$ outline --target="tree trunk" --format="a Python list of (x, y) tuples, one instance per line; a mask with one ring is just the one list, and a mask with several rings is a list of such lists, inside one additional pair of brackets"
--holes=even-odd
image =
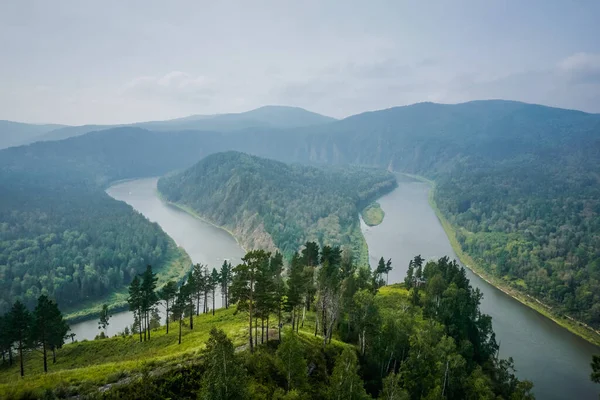
[(200, 292), (197, 292), (196, 295), (197, 305), (196, 310), (196, 314), (198, 317), (200, 310)]
[(298, 333), (300, 325), (300, 313), (298, 313), (296, 325), (296, 333)]
[(166, 304), (166, 334), (170, 333), (169, 332), (169, 304), (167, 299)]
[(179, 321), (179, 335), (178, 344), (181, 344), (182, 332), (182, 316), (180, 316)]
[(150, 323), (150, 311), (148, 311), (147, 314), (146, 319), (147, 317), (147, 324), (148, 336), (148, 340), (150, 340), (150, 333), (151, 335), (150, 330), (151, 332)]
[(295, 307), (293, 307), (292, 312), (292, 331), (296, 330), (295, 329), (295, 320), (296, 322), (295, 314)]
[(278, 334), (279, 342), (281, 342), (281, 330), (282, 326), (281, 319), (281, 305), (279, 305), (278, 308)]
[(43, 344), (43, 358), (44, 372), (47, 373), (47, 359), (46, 344), (44, 339), (42, 346)]
[(301, 326), (303, 329), (304, 325), (306, 312), (306, 302), (303, 308), (302, 320), (302, 324)]
[(193, 330), (193, 304), (192, 304), (190, 315), (190, 329)]
[(142, 316), (140, 311), (138, 311), (138, 330), (140, 341), (141, 343), (142, 341), (142, 320), (141, 322)]
[(19, 348), (20, 366), (20, 376), (23, 377), (24, 375), (24, 369), (23, 350), (23, 344), (21, 340), (19, 340)]
[(266, 339), (267, 344), (269, 340), (269, 317), (267, 314), (267, 324)]
[(254, 348), (253, 344), (252, 329), (252, 317), (253, 319), (252, 310), (252, 282), (251, 280), (250, 291), (249, 312), (249, 344), (251, 353), (253, 352)]
[(215, 291), (213, 288), (212, 295), (212, 314), (214, 317), (215, 313)]
[(264, 318), (261, 317), (261, 344), (264, 343)]
[(208, 293), (206, 290), (204, 293), (204, 313), (207, 313), (207, 297)]
[(254, 320), (255, 328), (255, 346), (259, 345), (258, 344), (258, 328), (257, 317), (255, 317), (255, 322)]

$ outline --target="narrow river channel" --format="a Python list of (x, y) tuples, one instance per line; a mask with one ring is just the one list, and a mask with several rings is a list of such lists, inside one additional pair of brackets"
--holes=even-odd
[[(589, 378), (591, 371), (590, 365), (592, 354), (600, 354), (600, 348), (593, 346), (503, 293), (467, 270), (471, 283), (483, 292), (482, 310), (493, 317), (493, 326), (500, 344), (500, 356), (514, 358), (518, 377), (534, 381), (537, 399), (598, 399), (599, 388)], [(428, 203), (429, 186), (419, 182), (399, 182), (399, 187), (391, 193), (381, 198), (379, 202), (386, 214), (383, 223), (376, 227), (362, 227), (369, 247), (371, 265), (375, 264), (380, 257), (392, 258), (394, 269), (390, 276), (390, 283), (403, 280), (409, 260), (416, 254), (420, 254), (426, 259), (436, 258), (448, 255), (456, 258), (444, 231)], [(243, 251), (228, 233), (193, 217), (186, 213), (161, 201), (156, 192), (156, 178), (129, 181), (112, 186), (106, 192), (114, 198), (126, 202), (150, 220), (158, 223), (176, 242), (187, 251), (194, 263), (203, 263), (217, 268), (226, 257), (235, 265), (243, 255)], [(74, 325), (72, 329), (79, 339), (92, 339), (98, 332), (97, 321), (86, 321)], [(133, 319), (129, 313), (125, 312), (113, 316), (108, 334), (112, 335), (130, 325)]]

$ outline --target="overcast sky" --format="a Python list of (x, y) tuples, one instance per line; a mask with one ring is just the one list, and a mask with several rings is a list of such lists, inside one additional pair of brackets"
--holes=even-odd
[(425, 101), (453, 103), (477, 99), (504, 98), (600, 113), (600, 1), (507, 0), (373, 1), (217, 1), (96, 1), (68, 0), (52, 1), (0, 0), (0, 118), (28, 122), (83, 123), (120, 123), (171, 118), (189, 115), (244, 111), (268, 104), (294, 105), (339, 118), (364, 111)]

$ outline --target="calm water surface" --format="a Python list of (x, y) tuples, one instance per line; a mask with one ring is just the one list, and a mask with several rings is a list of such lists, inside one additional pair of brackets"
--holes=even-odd
[[(493, 327), (500, 345), (500, 356), (506, 358), (513, 356), (518, 377), (532, 381), (535, 386), (534, 391), (538, 399), (598, 399), (600, 386), (591, 382), (589, 378), (591, 371), (590, 365), (592, 354), (600, 354), (600, 348), (590, 344), (498, 290), (467, 269), (467, 273), (472, 285), (483, 291), (482, 311), (493, 317)], [(375, 267), (380, 257), (391, 258), (394, 269), (390, 275), (390, 282), (402, 281), (406, 273), (409, 259), (420, 253), (425, 259), (438, 258), (446, 255), (457, 258), (441, 225), (428, 203), (429, 186), (419, 182), (399, 182), (399, 188), (378, 200), (386, 215), (380, 226), (368, 227), (363, 224), (363, 231), (369, 247), (371, 266)]]
[[(534, 382), (537, 399), (598, 399), (600, 386), (589, 381), (591, 356), (600, 353), (600, 349), (575, 336), (551, 321), (506, 295), (467, 270), (467, 274), (473, 286), (480, 288), (484, 295), (482, 310), (493, 317), (493, 326), (500, 344), (501, 357), (514, 357), (518, 376)], [(390, 275), (390, 282), (403, 281), (409, 260), (417, 253), (427, 259), (449, 255), (456, 258), (442, 227), (428, 203), (428, 185), (416, 182), (400, 182), (398, 189), (378, 200), (386, 214), (383, 223), (376, 227), (368, 227), (363, 224), (363, 231), (369, 247), (371, 265), (375, 266), (379, 257), (392, 258), (394, 269)], [(117, 200), (125, 201), (150, 220), (159, 224), (165, 232), (187, 251), (194, 263), (202, 263), (219, 268), (224, 258), (229, 258), (235, 266), (244, 253), (234, 239), (226, 232), (201, 221), (178, 209), (161, 202), (156, 193), (156, 178), (120, 183), (108, 189), (107, 193)], [(92, 339), (98, 332), (97, 321), (86, 321), (71, 327), (79, 339)], [(114, 315), (108, 330), (110, 336), (131, 325), (133, 318), (129, 312)]]

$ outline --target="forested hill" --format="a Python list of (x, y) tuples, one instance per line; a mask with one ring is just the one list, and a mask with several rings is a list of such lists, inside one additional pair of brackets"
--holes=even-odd
[(178, 174), (161, 178), (158, 183), (159, 191), (170, 201), (187, 207), (220, 226), (224, 226), (233, 231), (246, 247), (275, 247), (288, 254), (294, 254), (308, 239), (331, 245), (350, 245), (356, 256), (366, 258), (364, 239), (360, 231), (358, 212), (372, 200), (397, 186), (394, 176), (383, 170), (368, 169), (355, 167), (326, 169), (297, 165), (290, 165), (237, 152), (212, 154), (187, 170)]
[(260, 129), (284, 129), (306, 127), (335, 121), (335, 119), (297, 107), (277, 106), (264, 106), (247, 112), (210, 115), (194, 115), (186, 117), (162, 121), (152, 121), (121, 125), (91, 125), (62, 127), (51, 131), (40, 137), (39, 140), (60, 140), (85, 134), (91, 132), (120, 127), (136, 127), (156, 131), (174, 132), (185, 130), (190, 130), (210, 132), (229, 132), (251, 128)]
[[(105, 186), (114, 180), (162, 174), (173, 169), (189, 166), (202, 156), (204, 147), (195, 133), (172, 133), (173, 140), (165, 134), (130, 128), (121, 128), (57, 142), (39, 143), (0, 151), (0, 313), (6, 312), (11, 304), (19, 299), (32, 308), (40, 294), (45, 293), (56, 299), (61, 309), (70, 313), (84, 309), (89, 311), (98, 306), (97, 300), (123, 304), (127, 294), (119, 296), (134, 276), (151, 263), (158, 272), (162, 283), (168, 278), (181, 278), (189, 267), (189, 258), (177, 250), (175, 244), (161, 229), (125, 204), (112, 199), (104, 191)], [(210, 134), (201, 137), (205, 144), (210, 138)]]
[(295, 161), (337, 164), (367, 164), (425, 176), (436, 181), (435, 203), (456, 229), (461, 246), (486, 271), (502, 279), (509, 285), (536, 297), (553, 309), (556, 315), (565, 313), (600, 329), (600, 182), (600, 115), (509, 101), (477, 101), (456, 105), (424, 103), (361, 114), (325, 126), (308, 129), (293, 137), (255, 131), (250, 141), (236, 147), (256, 154), (275, 158), (284, 156)]

